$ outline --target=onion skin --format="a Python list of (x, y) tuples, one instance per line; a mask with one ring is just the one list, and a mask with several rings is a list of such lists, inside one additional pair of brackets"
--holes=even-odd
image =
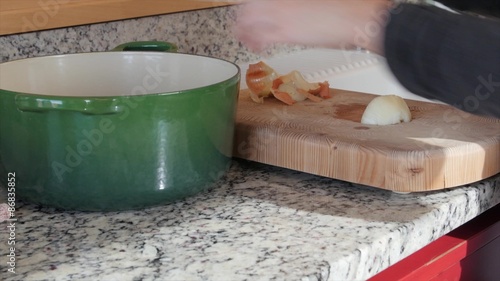
[[(319, 102), (326, 98), (330, 98), (329, 85), (327, 81), (320, 83), (311, 83), (305, 80), (301, 74), (297, 71), (293, 71), (285, 75), (281, 76), (274, 80), (273, 85), (271, 90), (274, 96), (285, 103), (290, 105), (296, 102), (300, 102), (306, 99), (309, 99), (315, 102)], [(290, 96), (284, 99), (284, 95)], [(279, 98), (277, 95), (279, 92)]]
[[(317, 93), (320, 97), (324, 99), (328, 99), (332, 97), (330, 93), (330, 89), (328, 81), (323, 82), (319, 83), (320, 88), (319, 89), (319, 93)], [(315, 93), (310, 93), (313, 94), (317, 94)]]
[(262, 61), (255, 64), (250, 64), (246, 74), (246, 82), (250, 92), (250, 96), (254, 102), (263, 103), (264, 99), (271, 95), (288, 105), (308, 99), (318, 102), (331, 97), (330, 92), (329, 84), (327, 81), (318, 83), (311, 83), (305, 80), (301, 74), (297, 71), (293, 71), (285, 75), (279, 76), (276, 71)]
[(271, 90), (273, 83), (274, 79), (278, 77), (277, 73), (270, 67), (261, 61), (255, 64), (250, 64), (248, 70), (246, 74), (246, 82), (251, 94), (252, 100), (258, 103), (263, 103), (263, 98), (267, 97), (271, 94)]

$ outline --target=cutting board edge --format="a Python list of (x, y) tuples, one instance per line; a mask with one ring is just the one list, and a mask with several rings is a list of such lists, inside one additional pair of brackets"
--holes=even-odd
[[(284, 127), (274, 131), (258, 126), (248, 126), (248, 124), (237, 123), (235, 133), (233, 157), (308, 173), (316, 175), (397, 192), (423, 192), (451, 188), (479, 181), (494, 175), (500, 173), (500, 158), (494, 156), (500, 153), (500, 144), (492, 145), (490, 140), (484, 140), (490, 145), (485, 147), (485, 157), (489, 156), (489, 172), (483, 168), (474, 172), (462, 173), (459, 178), (452, 170), (464, 170), (472, 160), (465, 158), (460, 154), (447, 160), (438, 172), (429, 172), (416, 166), (411, 166), (412, 162), (406, 159), (410, 157), (398, 157), (398, 154), (411, 154), (412, 159), (421, 159), (428, 162), (430, 166), (439, 164), (433, 163), (444, 157), (443, 151), (431, 151), (427, 150), (417, 151), (392, 151), (391, 155), (381, 152), (377, 155), (368, 153), (373, 151), (361, 145), (354, 145), (338, 140), (334, 143), (307, 143), (307, 139), (302, 139), (300, 143), (291, 146), (291, 150), (309, 149), (322, 151), (320, 156), (324, 156), (336, 149), (348, 153), (353, 153), (353, 157), (358, 160), (351, 163), (351, 167), (362, 167), (363, 162), (375, 161), (370, 158), (379, 156), (378, 162), (383, 166), (369, 168), (360, 173), (343, 175), (335, 170), (335, 167), (346, 165), (340, 157), (326, 157), (323, 161), (325, 169), (321, 169), (316, 165), (306, 166), (302, 161), (293, 161), (293, 156), (285, 155), (287, 151), (274, 148), (280, 147), (277, 143), (277, 137), (269, 134), (286, 135), (293, 139), (289, 133), (296, 130)], [(369, 151), (359, 158), (359, 151)], [(269, 150), (273, 150), (274, 156), (269, 158)], [(242, 148), (242, 144), (251, 146)], [(384, 177), (376, 177), (380, 173)], [(400, 176), (399, 180), (394, 178)]]
[[(379, 185), (369, 181), (359, 180), (353, 180), (348, 178), (338, 177), (333, 177), (326, 174), (310, 170), (300, 169), (295, 168), (287, 165), (281, 165), (265, 161), (261, 161), (249, 158), (245, 158), (238, 155), (233, 155), (233, 157), (244, 160), (273, 166), (287, 169), (306, 173), (314, 175), (347, 182), (351, 183), (395, 192), (410, 193), (426, 192), (442, 190), (463, 186), (471, 184), (485, 180), (496, 175), (500, 174), (500, 167), (497, 173), (487, 174), (483, 176), (475, 179), (471, 179), (457, 183), (451, 184), (447, 184), (440, 186), (435, 187), (424, 186), (409, 188), (395, 188), (384, 185)], [(447, 182), (445, 179), (441, 182)]]

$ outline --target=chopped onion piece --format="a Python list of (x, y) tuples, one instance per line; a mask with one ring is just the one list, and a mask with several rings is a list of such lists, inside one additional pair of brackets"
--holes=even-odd
[(365, 124), (374, 125), (384, 125), (397, 124), (403, 122), (410, 122), (412, 118), (411, 113), (405, 101), (401, 97), (394, 95), (383, 95), (375, 98), (369, 103), (364, 112), (362, 116), (361, 123)]

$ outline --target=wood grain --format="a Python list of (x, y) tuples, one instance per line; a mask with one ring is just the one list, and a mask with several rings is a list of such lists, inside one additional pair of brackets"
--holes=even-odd
[(408, 123), (384, 126), (366, 125), (360, 123), (361, 117), (367, 105), (375, 95), (331, 89), (333, 98), (318, 103), (307, 101), (288, 106), (272, 98), (267, 98), (263, 104), (254, 103), (249, 97), (247, 89), (240, 92), (235, 138), (234, 156), (240, 158), (351, 182), (401, 192), (414, 192), (444, 189), (478, 181), (494, 175), (500, 172), (500, 120), (472, 115), (446, 105), (410, 100), (406, 100), (414, 119)]

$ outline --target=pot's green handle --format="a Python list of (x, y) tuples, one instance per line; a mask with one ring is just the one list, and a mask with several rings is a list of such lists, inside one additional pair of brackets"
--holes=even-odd
[(132, 42), (122, 44), (111, 50), (114, 51), (149, 51), (170, 52), (177, 52), (178, 48), (175, 44), (167, 42), (161, 41), (138, 41)]
[(93, 98), (57, 97), (53, 96), (49, 97), (44, 97), (29, 95), (24, 95), (20, 94), (15, 97), (16, 106), (19, 110), (27, 112), (36, 112), (59, 111), (69, 111), (92, 115), (104, 115), (121, 113), (123, 110), (123, 106), (117, 105), (116, 98), (103, 98), (91, 97)]

